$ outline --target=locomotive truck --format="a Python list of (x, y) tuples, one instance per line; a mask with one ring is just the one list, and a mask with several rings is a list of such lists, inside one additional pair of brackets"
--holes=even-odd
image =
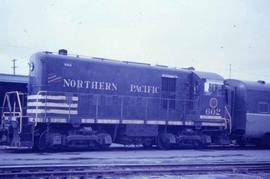
[(238, 144), (243, 145), (250, 142), (259, 145), (270, 146), (270, 116), (269, 112), (270, 92), (270, 86), (264, 82), (245, 82), (237, 80), (225, 80), (219, 75), (215, 73), (196, 71), (192, 68), (171, 68), (159, 65), (153, 66), (149, 64), (113, 60), (93, 57), (89, 58), (68, 55), (66, 50), (62, 49), (58, 54), (47, 52), (40, 52), (35, 54), (30, 58), (28, 92), (27, 94), (16, 91), (6, 93), (4, 100), (0, 131), (1, 143), (7, 145), (15, 147), (26, 147), (40, 150), (51, 149), (81, 148), (90, 149), (101, 149), (108, 148), (112, 143), (142, 145), (146, 147), (156, 146), (161, 149), (188, 147), (201, 147), (213, 144), (222, 145), (230, 144), (232, 140), (236, 140)]

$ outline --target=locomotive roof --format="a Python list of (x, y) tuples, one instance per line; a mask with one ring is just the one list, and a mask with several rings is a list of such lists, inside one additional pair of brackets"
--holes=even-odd
[(224, 79), (223, 77), (215, 73), (209, 72), (194, 71), (194, 72), (199, 78), (203, 79), (212, 80), (219, 81), (223, 81)]
[(55, 59), (59, 59), (68, 60), (90, 62), (88, 61), (94, 62), (107, 64), (123, 66), (130, 66), (144, 68), (148, 68), (153, 69), (153, 68), (157, 69), (161, 69), (171, 71), (177, 71), (181, 72), (192, 73), (193, 71), (193, 70), (186, 68), (178, 68), (170, 67), (163, 65), (153, 65), (145, 63), (136, 62), (128, 61), (123, 61), (111, 59), (102, 58), (94, 57), (88, 57), (76, 55), (60, 55), (56, 53), (48, 52), (39, 52), (33, 55), (40, 59), (45, 56), (51, 58)]
[(35, 54), (37, 56), (41, 59), (44, 55), (45, 56), (55, 59), (69, 59), (75, 61), (90, 61), (98, 63), (110, 64), (113, 65), (126, 66), (131, 66), (140, 68), (144, 68), (162, 70), (177, 72), (192, 74), (193, 73), (197, 75), (200, 79), (205, 79), (219, 81), (223, 81), (224, 79), (223, 77), (215, 73), (209, 72), (195, 71), (193, 67), (189, 68), (175, 68), (162, 65), (153, 65), (145, 63), (141, 63), (128, 61), (122, 61), (110, 59), (101, 58), (93, 57), (89, 57), (74, 55), (60, 55), (56, 53), (48, 52), (40, 52)]
[(270, 84), (268, 83), (263, 82), (265, 81), (251, 81), (239, 80), (233, 79), (229, 79), (225, 81), (231, 84), (233, 83), (236, 86), (242, 86), (247, 90), (264, 91), (270, 91)]

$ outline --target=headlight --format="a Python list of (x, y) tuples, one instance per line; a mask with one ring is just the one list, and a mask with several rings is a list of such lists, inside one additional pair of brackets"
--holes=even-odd
[(29, 67), (30, 71), (34, 71), (34, 63), (29, 63)]

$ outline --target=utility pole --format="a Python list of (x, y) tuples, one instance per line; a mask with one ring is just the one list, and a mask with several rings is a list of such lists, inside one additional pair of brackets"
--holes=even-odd
[(229, 79), (231, 79), (231, 71), (232, 73), (231, 68), (231, 64), (229, 64)]
[(11, 67), (13, 70), (13, 75), (15, 75), (16, 74), (15, 69), (17, 68), (16, 63), (16, 59), (12, 59), (14, 60), (10, 60), (13, 62), (13, 66)]

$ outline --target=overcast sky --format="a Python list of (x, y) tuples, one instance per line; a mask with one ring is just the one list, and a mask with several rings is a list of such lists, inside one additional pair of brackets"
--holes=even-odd
[(232, 77), (247, 80), (255, 80), (262, 79), (270, 82), (270, 0), (264, 0), (171, 0), (137, 0), (131, 1), (121, 0), (14, 0), (0, 0), (0, 73), (12, 73), (11, 60), (17, 58), (17, 74), (28, 74), (28, 58), (37, 51), (56, 51), (61, 48), (68, 49), (68, 53), (122, 60), (168, 65), (174, 67), (187, 67), (192, 66), (201, 71), (217, 72), (225, 78), (229, 78), (229, 64), (232, 64)]

